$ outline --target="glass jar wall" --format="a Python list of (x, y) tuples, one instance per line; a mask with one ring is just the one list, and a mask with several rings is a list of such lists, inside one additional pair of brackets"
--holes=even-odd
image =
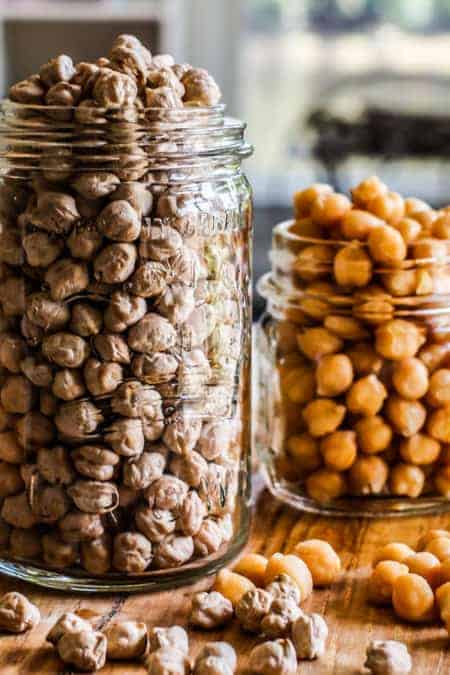
[(263, 457), (270, 488), (278, 497), (301, 509), (334, 515), (382, 516), (444, 510), (450, 507), (450, 465), (448, 451), (450, 440), (450, 242), (426, 239), (411, 248), (415, 254), (394, 267), (377, 265), (370, 273), (370, 283), (349, 289), (337, 282), (347, 275), (366, 275), (363, 253), (368, 244), (300, 236), (295, 221), (280, 224), (273, 230), (272, 271), (259, 281), (259, 291), (267, 301), (267, 310), (260, 323), (258, 334), (259, 400), (257, 443)]
[(24, 105), (5, 102), (1, 110), (0, 147), (2, 178), (0, 189), (1, 330), (0, 341), (0, 422), (1, 572), (51, 587), (81, 590), (139, 590), (185, 583), (220, 567), (244, 545), (248, 531), (250, 418), (249, 414), (251, 195), (240, 161), (250, 154), (242, 122), (224, 117), (223, 107), (180, 109), (110, 110)]

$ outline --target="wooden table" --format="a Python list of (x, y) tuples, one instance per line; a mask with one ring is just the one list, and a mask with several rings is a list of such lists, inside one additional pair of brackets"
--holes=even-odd
[[(419, 537), (430, 527), (450, 527), (450, 515), (422, 518), (379, 520), (334, 520), (302, 514), (277, 502), (263, 489), (256, 501), (256, 515), (248, 549), (268, 555), (278, 551), (289, 552), (298, 540), (315, 537), (326, 538), (340, 554), (345, 570), (342, 580), (331, 589), (316, 591), (302, 608), (321, 612), (327, 619), (330, 631), (327, 653), (320, 661), (300, 664), (299, 673), (307, 675), (356, 675), (361, 672), (367, 642), (374, 638), (397, 639), (406, 642), (414, 658), (414, 675), (447, 675), (450, 671), (450, 655), (446, 651), (448, 643), (447, 632), (440, 626), (411, 626), (398, 622), (391, 610), (370, 607), (366, 599), (366, 582), (373, 553), (385, 542), (396, 540), (415, 546)], [(2, 579), (0, 583), (0, 591), (19, 590), (26, 593), (40, 608), (43, 618), (38, 627), (20, 637), (0, 636), (0, 675), (15, 675), (69, 673), (62, 666), (50, 645), (44, 642), (45, 635), (58, 616), (64, 611), (84, 608), (100, 614), (102, 626), (116, 618), (147, 620), (149, 625), (186, 625), (193, 587), (158, 594), (102, 596), (65, 595)], [(228, 630), (209, 633), (190, 631), (191, 649), (193, 657), (207, 640), (228, 639), (239, 653), (240, 671), (244, 669), (248, 653), (257, 640), (243, 634), (234, 623)], [(141, 665), (129, 663), (109, 664), (101, 671), (102, 675), (146, 673)], [(207, 588), (212, 582), (206, 578), (195, 590)]]

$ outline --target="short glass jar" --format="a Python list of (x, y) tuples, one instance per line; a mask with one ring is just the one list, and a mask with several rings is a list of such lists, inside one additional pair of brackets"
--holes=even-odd
[(173, 109), (113, 110), (24, 105), (5, 101), (0, 109), (0, 289), (0, 535), (1, 551), (0, 572), (52, 588), (81, 591), (152, 590), (187, 583), (216, 570), (237, 554), (246, 541), (249, 522), (250, 478), (250, 425), (251, 297), (250, 258), (252, 227), (250, 188), (240, 164), (252, 151), (244, 139), (245, 124), (224, 116), (224, 107)]
[(343, 274), (365, 274), (358, 254), (353, 259), (349, 251), (362, 251), (367, 244), (300, 236), (294, 221), (280, 223), (274, 230), (271, 258), (272, 271), (260, 279), (258, 289), (267, 302), (267, 310), (260, 322), (257, 339), (259, 408), (256, 440), (264, 461), (269, 487), (278, 498), (306, 511), (339, 516), (395, 516), (450, 510), (450, 241), (417, 242), (416, 255), (393, 268), (374, 267), (369, 285), (348, 291), (335, 281), (336, 260), (344, 259)]

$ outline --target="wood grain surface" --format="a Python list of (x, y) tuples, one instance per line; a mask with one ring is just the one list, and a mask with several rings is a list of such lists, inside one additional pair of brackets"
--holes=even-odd
[[(399, 540), (415, 547), (420, 536), (430, 527), (450, 527), (450, 515), (403, 519), (379, 520), (335, 520), (302, 514), (277, 502), (264, 489), (256, 499), (254, 523), (248, 549), (268, 555), (278, 551), (289, 552), (299, 540), (315, 537), (326, 538), (340, 554), (345, 570), (342, 580), (330, 589), (314, 591), (313, 595), (303, 606), (304, 610), (321, 612), (328, 621), (330, 633), (326, 655), (318, 661), (300, 664), (298, 674), (313, 675), (356, 675), (362, 672), (366, 644), (371, 639), (397, 639), (406, 642), (413, 656), (415, 675), (447, 675), (450, 671), (450, 653), (446, 652), (449, 641), (445, 629), (437, 625), (420, 627), (403, 624), (394, 617), (391, 610), (371, 607), (367, 602), (367, 578), (374, 553), (386, 541)], [(0, 591), (18, 590), (27, 594), (40, 608), (43, 617), (40, 625), (28, 633), (15, 637), (0, 635), (0, 675), (15, 675), (68, 673), (73, 671), (64, 669), (51, 646), (44, 641), (47, 631), (63, 611), (83, 609), (98, 615), (101, 627), (116, 618), (129, 618), (147, 621), (148, 625), (186, 625), (192, 591), (210, 587), (212, 579), (206, 579), (199, 584), (174, 591), (156, 594), (101, 596), (64, 595), (1, 579)], [(207, 633), (190, 630), (191, 656), (195, 655), (205, 641), (223, 639), (231, 641), (239, 655), (239, 671), (244, 672), (248, 654), (257, 640), (245, 634), (234, 623), (226, 630)], [(108, 663), (102, 671), (102, 675), (146, 673), (142, 664), (122, 663)]]

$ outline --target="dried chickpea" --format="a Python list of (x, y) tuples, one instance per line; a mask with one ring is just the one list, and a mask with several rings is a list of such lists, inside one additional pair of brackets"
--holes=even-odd
[(266, 557), (262, 555), (254, 553), (250, 553), (243, 556), (234, 567), (233, 571), (236, 573), (248, 578), (257, 586), (264, 586), (265, 574), (268, 561)]
[(389, 485), (390, 491), (393, 495), (406, 496), (412, 498), (418, 497), (423, 491), (425, 480), (425, 475), (423, 471), (420, 467), (410, 464), (400, 463), (391, 468), (389, 478)]
[(433, 588), (439, 585), (441, 577), (441, 561), (434, 555), (428, 551), (424, 551), (413, 554), (405, 560), (405, 566), (409, 567), (409, 572), (423, 577), (430, 585)]
[(447, 537), (437, 537), (429, 542), (424, 550), (431, 553), (435, 556), (442, 562), (450, 558), (450, 539)]
[(227, 569), (222, 569), (217, 575), (214, 586), (214, 590), (220, 593), (232, 603), (233, 607), (236, 606), (244, 594), (251, 590), (255, 589), (255, 585), (251, 580), (244, 576), (231, 571)]
[(388, 467), (385, 461), (376, 455), (370, 455), (365, 457), (358, 457), (350, 469), (348, 478), (350, 489), (352, 494), (363, 495), (380, 494), (384, 489), (388, 476)]
[(366, 342), (361, 342), (347, 350), (347, 354), (352, 362), (355, 372), (359, 375), (364, 375), (372, 373), (379, 374), (383, 366), (383, 360), (376, 352), (370, 344)]
[(295, 582), (299, 589), (301, 594), (301, 598), (300, 602), (302, 602), (311, 595), (313, 588), (313, 579), (310, 570), (303, 560), (296, 555), (291, 554), (285, 555), (281, 553), (275, 553), (269, 558), (265, 573), (265, 587), (282, 574), (285, 574)]
[(407, 621), (414, 622), (426, 622), (433, 618), (434, 600), (433, 590), (425, 579), (416, 574), (406, 574), (398, 577), (394, 582), (393, 586), (392, 601), (394, 610), (399, 617)]
[[(408, 400), (413, 400), (422, 398), (428, 390), (429, 381), (428, 376), (428, 371), (426, 367), (420, 359), (413, 357), (396, 361), (393, 366), (392, 379), (393, 384), (399, 395)], [(450, 381), (450, 369), (449, 372), (449, 383)]]
[(293, 205), (296, 218), (306, 217), (310, 215), (311, 208), (316, 198), (324, 194), (328, 194), (333, 193), (333, 188), (327, 184), (316, 183), (308, 187), (308, 188), (296, 191), (293, 196)]
[(368, 597), (371, 602), (378, 605), (392, 604), (392, 595), (394, 582), (400, 576), (408, 573), (409, 570), (407, 565), (393, 560), (384, 560), (377, 563), (369, 579), (368, 586)]
[(427, 435), (422, 433), (419, 433), (401, 441), (399, 448), (400, 454), (403, 460), (408, 463), (418, 465), (426, 465), (433, 464), (439, 457), (441, 450), (441, 446), (439, 442)]
[(312, 367), (304, 364), (289, 371), (282, 378), (281, 383), (282, 389), (285, 393), (288, 399), (293, 403), (299, 404), (308, 402), (314, 397), (316, 385), (314, 371)]
[(395, 229), (398, 230), (406, 244), (410, 244), (418, 239), (421, 234), (422, 230), (422, 225), (418, 221), (411, 217), (406, 216), (394, 225)]
[(326, 192), (317, 196), (312, 205), (310, 214), (313, 221), (320, 225), (327, 227), (332, 226), (342, 219), (351, 208), (351, 201), (344, 195), (331, 192)]
[(326, 541), (318, 539), (311, 539), (299, 543), (295, 546), (294, 551), (295, 555), (299, 556), (307, 565), (311, 573), (314, 586), (327, 586), (335, 582), (339, 578), (341, 570), (341, 562), (339, 557), (331, 545)]
[(366, 206), (367, 210), (375, 215), (379, 218), (393, 225), (399, 222), (405, 215), (404, 199), (397, 192), (387, 192), (376, 195)]
[(317, 392), (320, 396), (329, 396), (331, 397), (338, 396), (343, 393), (351, 386), (353, 379), (353, 368), (352, 363), (348, 356), (344, 354), (330, 354), (322, 358), (319, 362), (316, 370)]
[(318, 469), (322, 463), (318, 440), (307, 433), (301, 433), (301, 434), (290, 436), (286, 443), (289, 456), (295, 461), (295, 465), (298, 469), (309, 472)]
[(372, 277), (372, 261), (364, 249), (358, 245), (351, 244), (340, 249), (334, 259), (334, 276), (339, 286), (351, 288), (363, 287), (368, 285)]
[(348, 392), (346, 398), (347, 409), (354, 414), (361, 414), (366, 416), (375, 415), (379, 412), (383, 405), (384, 401), (387, 396), (387, 391), (385, 387), (375, 374), (370, 374), (354, 382)]
[(376, 454), (385, 450), (389, 447), (393, 435), (391, 427), (385, 422), (382, 416), (375, 415), (373, 416), (365, 417), (357, 421), (354, 426), (360, 450), (368, 454)]
[(435, 439), (444, 443), (450, 443), (450, 405), (444, 406), (437, 409), (428, 417), (427, 426), (428, 433)]
[(314, 437), (320, 437), (337, 430), (344, 418), (346, 413), (345, 406), (338, 404), (331, 399), (322, 398), (311, 401), (303, 410), (303, 417), (307, 425), (310, 434)]
[(355, 460), (357, 455), (358, 447), (356, 440), (356, 433), (353, 431), (344, 430), (337, 431), (323, 438), (320, 445), (320, 451), (324, 459), (326, 467), (332, 470), (341, 471), (346, 471), (351, 467)]
[(341, 230), (343, 235), (346, 239), (363, 241), (367, 239), (372, 229), (383, 224), (383, 221), (367, 211), (357, 209), (353, 209), (346, 213), (341, 222)]
[(445, 405), (450, 404), (450, 369), (446, 368), (441, 368), (434, 371), (430, 378), (427, 398), (427, 402), (434, 407), (439, 407)]
[(312, 360), (317, 360), (322, 358), (327, 355), (341, 351), (343, 344), (342, 340), (326, 329), (321, 327), (310, 328), (298, 334), (297, 339), (299, 348), (306, 356)]
[(382, 547), (375, 556), (373, 563), (375, 565), (382, 561), (394, 561), (400, 563), (405, 563), (406, 559), (414, 554), (415, 552), (411, 547), (406, 544), (398, 542), (390, 542)]
[(414, 357), (425, 341), (425, 337), (415, 323), (401, 319), (393, 319), (377, 327), (375, 335), (375, 341), (376, 351), (381, 355), (388, 359), (397, 360)]
[[(391, 423), (395, 431), (401, 435), (408, 438), (418, 433), (425, 423), (427, 414), (426, 409), (419, 401), (409, 401), (400, 397), (392, 394), (388, 399), (385, 406), (385, 412), (388, 419)], [(430, 431), (432, 437), (433, 435)]]
[(320, 469), (309, 475), (306, 481), (306, 490), (309, 497), (315, 501), (322, 503), (329, 502), (344, 495), (347, 489), (347, 484), (345, 476), (340, 472), (327, 469)]
[(365, 208), (371, 201), (377, 197), (387, 194), (388, 188), (377, 176), (371, 176), (363, 181), (354, 188), (351, 191), (352, 198), (355, 204)]

